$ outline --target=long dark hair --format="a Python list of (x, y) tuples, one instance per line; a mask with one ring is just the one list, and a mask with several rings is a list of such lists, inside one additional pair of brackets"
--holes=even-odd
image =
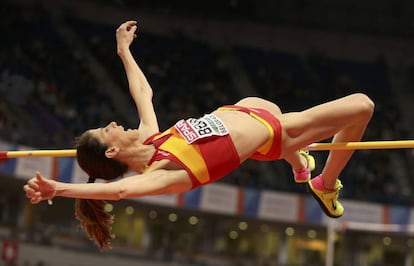
[[(107, 180), (112, 180), (125, 174), (129, 170), (126, 164), (115, 159), (108, 158), (104, 155), (108, 147), (106, 144), (102, 143), (88, 131), (87, 131), (76, 139), (75, 147), (77, 151), (77, 161), (79, 165), (89, 176), (88, 184), (94, 182), (96, 178), (99, 178)], [(109, 248), (111, 247), (110, 242), (114, 237), (111, 231), (111, 225), (114, 220), (114, 216), (104, 210), (106, 202), (102, 200), (80, 199), (76, 199), (75, 204), (75, 212), (76, 218), (80, 221), (80, 225), (84, 230), (90, 239), (94, 241), (98, 245), (100, 249)]]

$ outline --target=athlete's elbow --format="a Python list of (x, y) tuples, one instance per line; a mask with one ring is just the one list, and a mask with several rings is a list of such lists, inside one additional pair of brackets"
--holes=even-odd
[(153, 91), (151, 87), (149, 86), (142, 86), (141, 91), (141, 97), (144, 97), (151, 101), (152, 101), (153, 97)]
[(119, 200), (136, 198), (160, 194), (165, 194), (165, 189), (161, 189), (161, 188), (156, 189), (145, 187), (130, 187), (128, 188), (119, 188), (119, 189), (116, 195), (116, 199), (114, 200)]
[(124, 187), (120, 185), (116, 193), (115, 192), (115, 196), (114, 200), (120, 200), (129, 198), (129, 193), (128, 189), (127, 189)]

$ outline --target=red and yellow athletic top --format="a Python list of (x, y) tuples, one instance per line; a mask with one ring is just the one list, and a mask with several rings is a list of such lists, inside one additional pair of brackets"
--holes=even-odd
[[(227, 129), (220, 119), (213, 114), (209, 114), (197, 119), (193, 118), (178, 121), (174, 126), (161, 133), (157, 133), (147, 139), (143, 144), (152, 144), (156, 147), (156, 151), (150, 160), (147, 165), (149, 166), (155, 161), (166, 159), (176, 162), (184, 168), (188, 172), (193, 184), (192, 188), (214, 182), (228, 174), (237, 168), (240, 164), (240, 159)], [(265, 125), (269, 131), (269, 140), (249, 158), (257, 160), (274, 160), (279, 158), (281, 146), (281, 129), (279, 120), (266, 110), (258, 108), (249, 108), (238, 106), (225, 106), (218, 109), (220, 110), (235, 111), (241, 111), (247, 113)]]
[(166, 159), (176, 162), (186, 169), (193, 183), (193, 188), (213, 182), (228, 174), (240, 165), (240, 159), (227, 130), (224, 125), (215, 115), (210, 114), (198, 119), (191, 118), (186, 120), (181, 120), (164, 132), (155, 134), (146, 140), (143, 144), (153, 144), (157, 149), (150, 161), (148, 163), (148, 167), (155, 161)]

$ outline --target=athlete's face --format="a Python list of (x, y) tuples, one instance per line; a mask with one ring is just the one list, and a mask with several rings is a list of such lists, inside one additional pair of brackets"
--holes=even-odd
[(125, 130), (123, 126), (119, 125), (115, 122), (110, 122), (107, 126), (100, 128), (90, 130), (90, 133), (96, 137), (100, 141), (105, 144), (109, 146), (118, 146), (127, 145), (134, 141), (138, 139), (138, 130), (133, 130), (131, 129)]

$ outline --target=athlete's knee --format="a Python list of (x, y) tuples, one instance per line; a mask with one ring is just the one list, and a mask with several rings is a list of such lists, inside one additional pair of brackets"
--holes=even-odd
[(354, 99), (353, 103), (355, 104), (359, 111), (359, 115), (363, 115), (367, 117), (371, 117), (374, 111), (375, 105), (371, 98), (365, 94), (361, 93), (355, 93), (357, 94), (353, 94)]

